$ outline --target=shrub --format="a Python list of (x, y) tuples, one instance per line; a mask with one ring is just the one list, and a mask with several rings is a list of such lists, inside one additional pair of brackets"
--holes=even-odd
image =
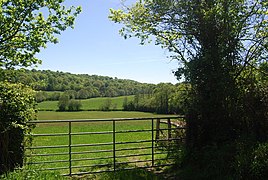
[(31, 138), (24, 138), (24, 134), (29, 134), (33, 126), (26, 122), (35, 118), (35, 105), (34, 94), (32, 90), (28, 88), (21, 84), (13, 84), (6, 82), (2, 82), (0, 85), (0, 174), (10, 170), (13, 170), (17, 165), (20, 166), (23, 164), (24, 148), (25, 144), (30, 143)]
[(82, 105), (80, 101), (72, 99), (71, 99), (68, 104), (68, 110), (71, 111), (77, 111), (81, 110)]
[(36, 91), (35, 98), (38, 103), (40, 102), (44, 102), (43, 101), (47, 100), (48, 96), (49, 95), (45, 92), (43, 91), (38, 91), (37, 93)]
[(68, 95), (64, 94), (62, 94), (59, 99), (58, 106), (58, 107), (60, 111), (66, 111), (68, 107), (69, 102), (70, 100)]
[(58, 105), (59, 111), (77, 111), (81, 110), (82, 105), (80, 101), (74, 99), (70, 99), (69, 95), (68, 95), (64, 93), (64, 94), (61, 95), (59, 100)]
[(259, 144), (257, 148), (253, 151), (253, 160), (251, 162), (251, 170), (253, 175), (255, 179), (268, 179), (268, 143), (262, 143), (264, 144)]
[(112, 106), (112, 100), (109, 98), (108, 97), (100, 107), (99, 109), (102, 111), (110, 111)]

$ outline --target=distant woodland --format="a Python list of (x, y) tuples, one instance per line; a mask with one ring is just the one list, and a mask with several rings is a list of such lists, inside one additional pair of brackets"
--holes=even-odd
[[(93, 75), (81, 74), (74, 74), (63, 72), (56, 72), (48, 70), (27, 70), (23, 70), (7, 71), (3, 72), (6, 76), (10, 77), (9, 81), (19, 83), (25, 84), (31, 86), (34, 90), (39, 91), (74, 91), (78, 93), (78, 99), (85, 99), (93, 97), (114, 97), (119, 96), (132, 95), (142, 93), (150, 93), (154, 89), (155, 85), (153, 84), (140, 83), (136, 81), (131, 80), (114, 78), (106, 76)], [(9, 75), (12, 73), (14, 75)], [(1, 79), (3, 76), (0, 77)]]
[[(76, 99), (86, 99), (98, 97), (111, 97), (135, 95), (133, 99), (128, 99), (126, 96), (123, 105), (123, 109), (129, 111), (139, 111), (152, 112), (164, 114), (184, 114), (187, 104), (189, 85), (181, 83), (174, 85), (170, 83), (148, 84), (126, 79), (121, 79), (105, 76), (81, 74), (74, 74), (63, 72), (47, 70), (31, 70), (19, 69), (21, 70), (8, 71), (4, 72), (6, 77), (10, 77), (9, 81), (17, 83), (25, 84), (31, 87), (36, 91), (35, 98), (36, 102), (49, 101), (59, 101), (59, 109), (65, 112), (68, 108), (68, 105), (73, 105), (69, 110), (80, 110), (81, 106), (78, 101), (73, 101)], [(105, 109), (110, 110), (110, 107)]]

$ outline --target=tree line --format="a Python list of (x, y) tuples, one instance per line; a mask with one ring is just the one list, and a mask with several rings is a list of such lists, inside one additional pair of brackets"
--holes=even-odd
[(140, 111), (156, 113), (161, 114), (185, 114), (187, 105), (187, 101), (189, 100), (189, 95), (190, 85), (186, 83), (179, 83), (174, 85), (170, 83), (159, 83), (161, 84), (157, 84), (155, 88), (150, 93), (144, 94), (145, 93), (140, 93), (135, 95), (133, 100), (129, 101), (126, 96), (123, 105), (123, 109), (127, 111)]
[[(61, 92), (67, 92), (73, 96), (77, 99), (86, 99), (96, 97), (111, 97), (131, 95), (142, 93), (146, 93), (150, 92), (155, 88), (154, 84), (141, 83), (133, 80), (113, 78), (113, 77), (93, 75), (81, 74), (74, 74), (63, 72), (56, 72), (48, 70), (28, 70), (24, 69), (16, 70), (6, 70), (0, 69), (0, 75), (1, 73), (0, 79), (8, 77), (9, 81), (16, 83), (21, 83), (27, 85), (31, 87), (35, 90), (41, 92), (37, 92), (36, 98), (38, 102), (46, 100), (59, 100)], [(41, 91), (51, 91), (48, 93)], [(56, 91), (52, 93), (52, 91)]]

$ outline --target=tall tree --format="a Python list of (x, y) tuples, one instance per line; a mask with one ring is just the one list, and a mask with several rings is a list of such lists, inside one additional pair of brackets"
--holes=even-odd
[(41, 48), (45, 48), (47, 43), (57, 43), (58, 41), (56, 35), (61, 34), (59, 33), (69, 27), (73, 27), (75, 18), (81, 11), (80, 7), (76, 8), (74, 7), (66, 8), (63, 4), (64, 0), (56, 0), (52, 1), (40, 0), (1, 0), (0, 5), (0, 68), (10, 68), (20, 66), (26, 67), (35, 64), (40, 63), (40, 60), (35, 57), (36, 54), (40, 52)]
[(175, 73), (178, 78), (184, 77), (187, 81), (191, 83), (194, 97), (192, 105), (188, 108), (189, 141), (189, 145), (194, 146), (202, 146), (208, 144), (219, 143), (237, 136), (239, 126), (241, 121), (236, 121), (240, 118), (237, 113), (242, 110), (237, 107), (241, 91), (238, 80), (244, 81), (244, 70), (248, 68), (253, 68), (258, 69), (258, 65), (267, 60), (268, 51), (267, 42), (267, 1), (257, 0), (250, 1), (248, 0), (213, 0), (209, 1), (201, 0), (192, 0), (188, 1), (180, 0), (170, 0), (166, 1), (156, 0), (141, 0), (125, 10), (111, 10), (111, 14), (110, 19), (117, 23), (122, 23), (125, 25), (119, 32), (126, 38), (134, 36), (140, 38), (142, 44), (151, 40), (152, 35), (155, 40), (155, 44), (160, 45), (171, 52), (171, 57), (179, 61), (181, 65)]
[(168, 114), (170, 113), (170, 100), (171, 96), (174, 92), (174, 90), (175, 90), (173, 85), (168, 83), (162, 83), (158, 84), (154, 91), (154, 104), (156, 108), (156, 111), (157, 113)]
[[(63, 31), (68, 27), (72, 27), (74, 23), (74, 20), (81, 10), (81, 7), (75, 8), (74, 7), (66, 8), (63, 4), (64, 0), (6, 0), (0, 0), (0, 71), (1, 81), (5, 81), (7, 76), (12, 75), (10, 69), (17, 67), (27, 67), (41, 62), (34, 56), (40, 52), (41, 48), (45, 48), (47, 43), (57, 43), (57, 39), (56, 35)], [(0, 129), (0, 174), (4, 173), (15, 168), (15, 166), (21, 166), (24, 158), (24, 135), (28, 133), (32, 127), (26, 122), (35, 118), (35, 101), (33, 97), (33, 91), (20, 84), (12, 84), (5, 82), (0, 82)], [(30, 79), (25, 79), (25, 83), (29, 83)], [(3, 77), (7, 71), (7, 75), (3, 78)]]
[[(155, 44), (169, 50), (171, 54), (171, 58), (179, 61), (180, 65), (175, 74), (179, 79), (183, 77), (191, 85), (190, 102), (186, 110), (187, 130), (187, 150), (194, 153), (195, 159), (186, 162), (192, 163), (192, 167), (199, 167), (194, 171), (207, 167), (208, 173), (204, 173), (203, 179), (218, 179), (223, 176), (216, 176), (215, 174), (221, 175), (231, 173), (236, 170), (240, 178), (253, 178), (249, 167), (251, 160), (245, 166), (241, 164), (241, 159), (238, 160), (237, 169), (233, 170), (234, 160), (242, 154), (232, 146), (236, 142), (241, 142), (238, 146), (244, 143), (241, 138), (252, 143), (268, 141), (268, 99), (267, 84), (263, 81), (258, 80), (259, 74), (267, 73), (261, 67), (268, 61), (268, 0), (169, 0), (165, 1), (159, 0), (141, 0), (130, 7), (111, 11), (110, 19), (117, 23), (123, 23), (124, 25), (120, 32), (125, 38), (136, 37), (140, 38), (142, 44), (155, 39)], [(205, 160), (206, 155), (211, 158)], [(229, 144), (229, 150), (225, 149)], [(228, 169), (228, 173), (223, 172)], [(196, 177), (192, 179), (202, 179)]]

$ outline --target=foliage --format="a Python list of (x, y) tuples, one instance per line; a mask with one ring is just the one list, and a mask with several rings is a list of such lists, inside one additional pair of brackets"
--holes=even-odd
[(36, 102), (39, 103), (46, 100), (47, 98), (47, 93), (46, 92), (38, 91), (40, 92), (36, 92), (35, 97)]
[(82, 106), (81, 102), (77, 100), (74, 99), (74, 98), (70, 92), (66, 92), (62, 94), (59, 99), (58, 106), (59, 111), (77, 111), (81, 110)]
[[(67, 91), (72, 92), (73, 96), (77, 99), (85, 99), (97, 97), (115, 97), (119, 96), (132, 95), (140, 93), (147, 93), (152, 92), (155, 86), (154, 84), (140, 83), (136, 81), (131, 80), (114, 78), (106, 76), (91, 75), (83, 74), (75, 74), (60, 72), (55, 72), (48, 70), (25, 70), (22, 69), (11, 71), (15, 74), (9, 75), (10, 79), (9, 80), (16, 83), (19, 82), (30, 86), (38, 92), (36, 97), (39, 101), (44, 100), (59, 100), (59, 93)], [(10, 71), (6, 71), (5, 70), (6, 74), (11, 73)], [(0, 80), (4, 77), (0, 76)], [(45, 93), (41, 91), (46, 91)]]
[(24, 139), (24, 134), (29, 134), (32, 128), (32, 125), (26, 123), (35, 118), (35, 101), (33, 95), (33, 91), (21, 84), (11, 84), (7, 82), (2, 82), (0, 85), (0, 155), (0, 174), (8, 170), (12, 170), (18, 165), (22, 165), (24, 153), (23, 145), (30, 143), (30, 139)]
[[(10, 82), (15, 82), (11, 80), (15, 77), (16, 72), (12, 70), (19, 67), (27, 67), (42, 62), (34, 56), (43, 48), (45, 48), (47, 43), (57, 43), (57, 39), (56, 35), (58, 35), (69, 27), (73, 27), (75, 18), (81, 11), (81, 7), (75, 8), (73, 7), (67, 8), (61, 4), (65, 1), (63, 0), (48, 1), (42, 0), (10, 0), (12, 1), (2, 0), (0, 3), (0, 24), (1, 28), (0, 33), (0, 83), (0, 155), (0, 173), (12, 170), (17, 166), (21, 166), (23, 161), (24, 151), (24, 135), (30, 132), (32, 126), (26, 123), (26, 122), (34, 118), (35, 108), (35, 101), (33, 97), (33, 93), (31, 89), (27, 88), (20, 84), (11, 84), (4, 81), (7, 80)], [(39, 94), (39, 102), (45, 98), (43, 94)]]
[(136, 111), (153, 112), (161, 114), (185, 114), (186, 111), (185, 108), (189, 100), (188, 92), (190, 89), (189, 85), (184, 83), (179, 83), (175, 85), (168, 83), (161, 83), (156, 85), (154, 91), (149, 94), (139, 94), (135, 95), (134, 99), (129, 101), (130, 100), (126, 99), (123, 106), (124, 110), (132, 111)]
[(188, 180), (193, 179), (240, 179), (236, 178), (236, 175), (231, 167), (233, 166), (232, 162), (235, 160), (233, 155), (235, 147), (233, 144), (227, 144), (221, 147), (213, 146), (207, 146), (195, 151), (196, 152), (191, 152), (187, 151), (185, 157), (182, 157), (183, 161), (183, 169), (177, 169), (178, 178)]
[(82, 105), (80, 101), (78, 100), (71, 99), (69, 102), (68, 106), (68, 110), (71, 111), (77, 111), (81, 110)]
[(253, 158), (251, 162), (251, 166), (250, 166), (254, 176), (253, 178), (256, 179), (267, 179), (268, 177), (268, 143), (262, 143), (264, 144), (259, 144), (257, 148), (253, 151)]
[[(198, 0), (172, 0), (168, 1), (152, 0), (141, 0), (125, 10), (111, 10), (111, 20), (125, 25), (120, 32), (126, 39), (133, 36), (140, 38), (142, 44), (148, 41), (152, 35), (156, 44), (170, 51), (172, 59), (178, 60), (180, 64), (175, 74), (179, 79), (183, 77), (191, 87), (189, 102), (186, 107), (187, 129), (187, 150), (196, 155), (195, 161), (191, 161), (191, 156), (185, 166), (201, 168), (208, 176), (198, 178), (214, 179), (222, 174), (230, 174), (232, 170), (229, 164), (233, 161), (238, 149), (224, 157), (224, 164), (219, 158), (219, 154), (224, 148), (232, 145), (245, 138), (253, 148), (255, 142), (268, 142), (268, 107), (267, 75), (266, 66), (268, 55), (267, 41), (268, 17), (267, 1), (257, 0), (235, 0), (231, 1), (221, 0), (202, 1)], [(204, 149), (213, 147), (214, 151), (208, 151), (208, 155), (212, 156), (212, 160), (202, 157), (199, 153), (200, 149), (206, 156)]]
[(4, 0), (0, 2), (0, 24), (1, 28), (0, 35), (0, 68), (3, 69), (7, 68), (8, 69), (20, 66), (27, 67), (41, 62), (34, 56), (40, 52), (41, 48), (45, 48), (47, 43), (57, 43), (58, 41), (56, 35), (60, 34), (60, 32), (65, 30), (69, 27), (73, 27), (75, 18), (81, 11), (81, 7), (75, 8), (74, 7), (66, 8), (63, 4), (64, 0), (47, 1), (43, 0), (23, 0), (19, 1), (15, 0), (10, 1)]
[[(223, 137), (228, 134), (232, 136), (235, 132), (228, 131), (237, 127), (230, 128), (232, 121), (236, 121), (234, 116), (239, 110), (235, 107), (241, 92), (238, 82), (247, 79), (243, 75), (244, 70), (253, 66), (258, 69), (258, 65), (267, 59), (267, 25), (266, 21), (267, 17), (267, 3), (263, 1), (233, 1), (229, 2), (221, 0), (205, 1), (165, 1), (167, 2), (143, 0), (136, 3), (130, 8), (126, 9), (126, 13), (122, 10), (111, 10), (111, 20), (125, 24), (120, 33), (126, 37), (136, 36), (141, 39), (142, 44), (151, 36), (155, 37), (156, 43), (169, 50), (172, 54), (172, 58), (179, 60), (181, 66), (175, 74), (179, 79), (183, 74), (187, 82), (191, 83), (192, 89), (193, 103), (188, 110), (191, 115), (196, 114), (200, 117), (197, 121), (201, 122), (197, 126), (206, 131), (204, 138), (202, 134), (198, 137), (192, 137), (202, 144), (212, 142), (218, 140), (222, 143), (222, 138), (227, 139), (233, 137)], [(221, 113), (220, 118), (217, 112)], [(223, 122), (226, 125), (222, 128)]]
[(68, 107), (69, 101), (70, 100), (68, 95), (64, 94), (62, 94), (59, 99), (58, 106), (59, 110), (62, 111), (66, 111)]
[(112, 102), (110, 98), (107, 98), (99, 108), (101, 111), (110, 111), (112, 106)]
[(27, 168), (16, 170), (13, 172), (8, 173), (1, 176), (0, 177), (3, 180), (23, 180), (27, 179), (36, 180), (44, 179), (57, 180), (65, 180), (69, 179), (69, 178), (59, 175), (58, 173), (52, 172), (37, 171), (33, 169), (27, 167)]
[[(179, 170), (177, 173), (179, 178), (184, 179), (267, 179), (267, 151), (267, 143), (257, 143), (257, 145), (249, 139), (238, 140), (240, 141), (228, 143), (220, 147), (216, 146), (207, 146), (200, 149), (195, 152), (191, 152), (187, 151), (185, 156), (177, 159), (183, 161), (178, 165), (185, 164), (183, 171)], [(183, 162), (185, 160), (188, 162)]]
[[(98, 111), (99, 109), (104, 103), (107, 98), (105, 97), (101, 97), (97, 98), (94, 98), (78, 100), (80, 101), (82, 105), (81, 110), (86, 111)], [(43, 101), (45, 102), (38, 103), (37, 107), (39, 111), (54, 111), (58, 110), (58, 101)], [(131, 100), (135, 97), (133, 96), (122, 96), (118, 97), (113, 97), (109, 98), (113, 102), (111, 103), (117, 106), (112, 106), (113, 110), (123, 110), (123, 104), (124, 98), (129, 98), (127, 99)]]

